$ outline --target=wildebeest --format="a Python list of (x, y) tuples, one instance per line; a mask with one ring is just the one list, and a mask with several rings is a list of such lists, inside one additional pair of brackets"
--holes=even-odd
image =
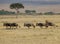
[(42, 28), (45, 26), (46, 27), (48, 27), (44, 24), (46, 23), (36, 23), (36, 26), (38, 26)]
[(35, 27), (36, 26), (32, 23), (24, 23), (24, 28), (25, 26), (29, 28), (30, 28), (32, 25), (34, 29)]
[(17, 29), (18, 25), (17, 23), (3, 23), (3, 26), (6, 26), (6, 28), (11, 27), (9, 28), (13, 27), (16, 27)]
[(46, 20), (45, 22), (47, 27), (50, 26), (59, 27), (53, 23)]

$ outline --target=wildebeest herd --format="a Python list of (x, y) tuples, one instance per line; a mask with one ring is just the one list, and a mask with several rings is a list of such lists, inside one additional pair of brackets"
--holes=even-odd
[[(45, 23), (36, 23), (36, 25), (35, 25), (32, 23), (24, 23), (24, 27), (26, 27), (30, 28), (32, 26), (34, 29), (36, 26), (40, 26), (38, 27), (43, 28), (45, 26), (47, 28), (50, 26), (59, 27), (53, 23), (46, 20)], [(10, 29), (14, 27), (16, 28), (19, 27), (20, 29), (21, 25), (20, 27), (17, 23), (3, 23), (3, 27), (4, 25), (7, 29), (9, 26)]]

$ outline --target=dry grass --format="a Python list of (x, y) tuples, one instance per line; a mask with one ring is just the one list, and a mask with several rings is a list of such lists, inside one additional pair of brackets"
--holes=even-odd
[[(60, 15), (53, 15), (51, 16), (49, 15), (49, 16), (45, 16), (44, 14), (43, 16), (18, 16), (18, 18), (16, 19), (15, 16), (8, 16), (6, 17), (6, 16), (0, 16), (0, 44), (60, 44), (60, 21), (59, 20), (60, 20)], [(54, 23), (59, 26), (59, 27), (55, 28), (54, 27), (50, 27), (46, 29), (41, 29), (42, 28), (36, 27), (35, 29), (32, 26), (31, 29), (28, 29), (29, 28), (23, 27), (23, 25), (25, 22), (31, 22), (34, 23), (34, 24), (38, 22), (44, 22), (45, 20), (48, 20)], [(6, 31), (5, 27), (3, 27), (3, 24), (4, 22), (15, 22), (18, 23), (22, 27), (17, 29), (14, 29), (13, 30), (12, 29), (10, 30), (10, 29), (7, 29)], [(3, 17), (3, 18), (2, 17)], [(8, 18), (7, 17), (8, 17)]]

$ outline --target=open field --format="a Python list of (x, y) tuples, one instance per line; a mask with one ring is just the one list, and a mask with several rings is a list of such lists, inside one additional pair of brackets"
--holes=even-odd
[[(25, 16), (21, 15), (21, 17), (19, 14), (17, 19), (16, 16), (12, 15), (8, 16), (9, 15), (2, 15), (4, 16), (0, 16), (0, 44), (60, 44), (60, 15), (44, 15), (40, 16), (42, 15), (38, 16), (40, 15), (34, 16), (32, 16), (28, 15), (30, 16), (26, 15)], [(52, 22), (56, 24), (57, 25), (59, 26), (57, 27), (53, 28), (55, 27), (50, 27), (46, 29), (42, 28), (44, 29), (42, 29), (38, 27), (35, 28), (35, 30), (32, 26), (31, 29), (29, 29), (23, 26), (24, 23), (27, 22), (31, 22), (35, 24), (38, 22), (43, 22), (44, 24), (45, 20), (51, 21)], [(11, 30), (13, 29), (9, 30), (11, 29), (5, 29), (5, 27), (3, 25), (4, 22), (14, 22), (18, 23), (21, 27), (22, 28), (15, 29)]]

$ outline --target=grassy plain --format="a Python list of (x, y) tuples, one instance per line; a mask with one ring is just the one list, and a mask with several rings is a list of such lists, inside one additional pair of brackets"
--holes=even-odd
[[(18, 15), (18, 18), (15, 17), (17, 16), (11, 15), (4, 15), (2, 16), (1, 14), (0, 19), (0, 44), (60, 44), (60, 15), (40, 15), (34, 16), (28, 15), (22, 16), (24, 15)], [(53, 28), (55, 27), (50, 27), (46, 29), (42, 28), (44, 29), (42, 29), (38, 27), (35, 28), (35, 30), (32, 26), (31, 29), (27, 29), (29, 28), (23, 26), (24, 23), (27, 22), (31, 22), (35, 24), (38, 22), (43, 22), (44, 24), (45, 20), (51, 21), (52, 22), (56, 24), (57, 25), (59, 26), (57, 27)], [(11, 30), (13, 29), (6, 29), (3, 25), (4, 22), (14, 22), (18, 23), (21, 27), (22, 28), (15, 29)]]

